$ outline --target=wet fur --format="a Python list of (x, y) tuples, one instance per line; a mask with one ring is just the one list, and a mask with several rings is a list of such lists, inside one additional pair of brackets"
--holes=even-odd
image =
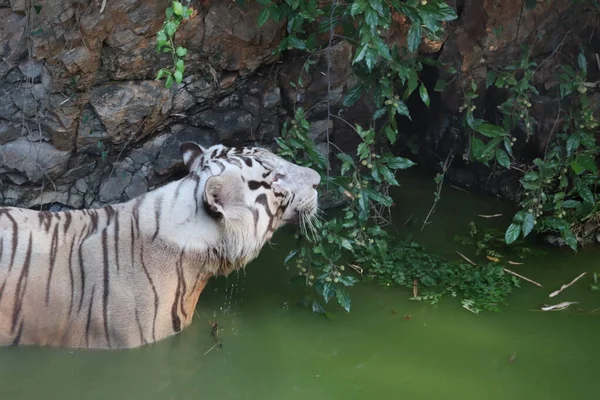
[(0, 345), (43, 345), (113, 349), (135, 347), (160, 340), (179, 332), (191, 323), (198, 297), (211, 276), (224, 275), (241, 268), (257, 256), (263, 246), (290, 215), (313, 215), (316, 211), (316, 193), (312, 190), (280, 189), (273, 177), (278, 169), (285, 169), (289, 175), (300, 174), (300, 178), (319, 183), (313, 171), (287, 163), (263, 149), (232, 149), (217, 145), (207, 149), (189, 143), (181, 146), (184, 162), (190, 171), (188, 176), (125, 203), (95, 209), (63, 212), (35, 211), (10, 207), (0, 208)]

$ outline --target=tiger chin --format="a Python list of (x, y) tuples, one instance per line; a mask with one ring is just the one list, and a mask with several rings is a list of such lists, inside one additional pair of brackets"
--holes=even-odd
[(101, 208), (60, 212), (37, 211), (11, 207), (0, 207), (0, 345), (28, 345), (107, 349), (132, 348), (155, 342), (175, 334), (190, 325), (198, 299), (209, 278), (216, 275), (226, 275), (243, 267), (257, 256), (263, 246), (280, 226), (300, 220), (305, 223), (316, 215), (318, 207), (317, 187), (320, 182), (320, 175), (312, 169), (298, 166), (262, 148), (231, 148), (220, 145), (205, 148), (195, 143), (187, 142), (180, 145), (183, 162), (189, 173), (186, 177), (126, 202)]

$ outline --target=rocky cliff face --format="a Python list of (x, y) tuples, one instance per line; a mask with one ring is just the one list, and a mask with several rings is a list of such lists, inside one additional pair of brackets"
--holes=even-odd
[[(175, 40), (187, 48), (185, 81), (168, 90), (153, 78), (158, 70), (171, 62), (168, 54), (155, 53), (155, 35), (162, 25), (167, 1), (151, 0), (108, 1), (101, 13), (101, 1), (75, 0), (52, 0), (46, 1), (0, 0), (0, 180), (0, 204), (30, 207), (57, 204), (80, 208), (125, 200), (150, 190), (182, 172), (178, 144), (189, 139), (208, 146), (217, 143), (236, 145), (256, 143), (272, 146), (283, 119), (291, 115), (294, 104), (302, 104), (314, 121), (313, 136), (323, 143), (327, 134), (343, 148), (353, 134), (344, 121), (326, 119), (329, 110), (351, 122), (367, 122), (371, 111), (364, 103), (345, 110), (340, 103), (352, 80), (350, 69), (352, 49), (348, 43), (336, 42), (331, 50), (332, 63), (331, 84), (325, 80), (325, 51), (316, 55), (317, 65), (300, 90), (290, 85), (302, 72), (302, 56), (289, 55), (283, 60), (273, 58), (273, 51), (285, 33), (285, 23), (267, 22), (260, 30), (255, 23), (262, 6), (248, 0), (244, 7), (231, 0), (203, 0), (190, 2), (197, 14), (182, 25)], [(427, 43), (422, 50), (444, 60), (454, 60), (463, 73), (472, 75), (483, 89), (486, 67), (507, 61), (515, 44), (534, 41), (536, 56), (550, 55), (570, 28), (569, 43), (582, 38), (584, 14), (572, 13), (569, 27), (560, 28), (568, 1), (556, 1), (532, 11), (522, 12), (522, 0), (488, 1), (465, 0), (455, 2), (461, 19), (449, 25), (446, 43)], [(465, 151), (465, 136), (455, 118), (461, 99), (459, 86), (454, 86), (426, 111), (414, 114), (416, 123), (406, 128), (422, 131), (422, 164), (441, 158), (448, 150)], [(401, 20), (393, 40), (404, 41)], [(500, 34), (493, 28), (504, 26)], [(551, 72), (551, 61), (544, 66)]]

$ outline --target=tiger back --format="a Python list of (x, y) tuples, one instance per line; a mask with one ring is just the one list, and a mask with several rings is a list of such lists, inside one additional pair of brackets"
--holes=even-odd
[(0, 345), (40, 345), (95, 348), (130, 348), (157, 341), (177, 333), (190, 324), (197, 301), (209, 278), (216, 275), (226, 275), (245, 266), (258, 255), (261, 249), (279, 227), (289, 223), (310, 223), (318, 208), (317, 188), (321, 178), (315, 171), (286, 161), (265, 149), (255, 148), (231, 148), (220, 145), (204, 148), (196, 143), (186, 142), (180, 147), (185, 167), (190, 171), (186, 177), (124, 203), (93, 209), (57, 212), (37, 211), (12, 207), (0, 207)]

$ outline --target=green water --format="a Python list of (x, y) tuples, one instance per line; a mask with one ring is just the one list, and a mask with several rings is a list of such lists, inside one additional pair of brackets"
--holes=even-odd
[[(566, 250), (546, 249), (548, 255), (528, 260), (513, 269), (542, 283), (543, 289), (527, 283), (509, 298), (509, 305), (502, 308), (502, 312), (474, 315), (462, 309), (458, 303), (445, 299), (436, 307), (408, 300), (410, 293), (404, 289), (378, 287), (374, 284), (362, 284), (352, 289), (353, 306), (350, 315), (335, 307), (336, 319), (327, 320), (296, 305), (301, 292), (287, 283), (294, 271), (285, 270), (281, 261), (291, 246), (289, 232), (280, 232), (246, 272), (210, 282), (201, 297), (194, 323), (180, 335), (143, 348), (115, 352), (28, 348), (0, 348), (0, 399), (142, 399), (146, 400), (205, 399), (385, 399), (389, 398), (424, 399), (595, 399), (600, 395), (595, 376), (600, 369), (600, 316), (586, 312), (600, 307), (600, 293), (590, 293), (588, 276), (561, 294), (555, 301), (580, 301), (579, 307), (559, 312), (534, 312), (541, 304), (554, 302), (547, 295), (585, 270), (600, 272), (600, 251), (592, 249), (573, 254)], [(509, 213), (508, 209), (493, 198), (470, 195), (446, 186), (432, 224), (420, 233), (420, 222), (405, 229), (403, 222), (412, 214), (421, 218), (428, 212), (434, 186), (431, 180), (414, 175), (403, 179), (404, 188), (396, 195), (397, 209), (395, 218), (403, 233), (411, 232), (427, 248), (450, 254), (459, 246), (452, 240), (453, 234), (464, 232), (471, 219), (489, 226), (504, 223), (500, 219), (482, 220), (477, 214)], [(209, 322), (215, 320), (220, 323), (223, 347), (206, 353), (213, 345)]]

